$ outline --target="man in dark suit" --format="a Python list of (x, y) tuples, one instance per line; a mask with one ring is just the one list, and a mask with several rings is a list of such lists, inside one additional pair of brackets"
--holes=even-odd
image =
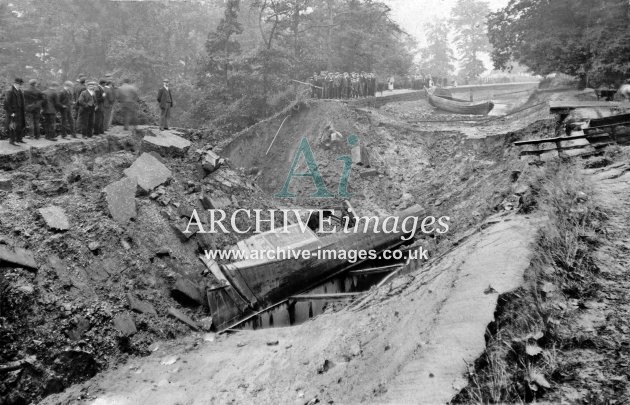
[(32, 78), (29, 82), (29, 87), (24, 90), (25, 110), (27, 115), (31, 116), (33, 128), (33, 139), (38, 139), (40, 136), (40, 129), (41, 111), (44, 97), (42, 91), (37, 86), (37, 80)]
[(104, 87), (106, 83), (106, 79), (100, 79), (98, 84), (95, 88), (96, 101), (97, 103), (95, 110), (94, 129), (94, 134), (97, 135), (104, 134), (104, 123), (105, 117), (104, 112), (105, 96), (106, 96)]
[(57, 111), (61, 111), (62, 107), (58, 99), (58, 92), (59, 86), (57, 82), (52, 82), (47, 90), (44, 91), (44, 102), (42, 111), (44, 116), (44, 126), (46, 139), (53, 141), (57, 141), (56, 126)]
[(107, 131), (111, 125), (114, 106), (116, 99), (116, 93), (112, 83), (110, 79), (106, 79), (107, 81), (104, 88), (104, 105), (103, 103), (104, 111), (104, 130)]
[(160, 130), (169, 130), (168, 122), (170, 115), (170, 111), (173, 106), (173, 100), (170, 88), (169, 87), (169, 80), (164, 78), (163, 83), (163, 87), (160, 88), (158, 92), (157, 100), (159, 104), (161, 112), (160, 121)]
[(25, 126), (25, 102), (23, 93), (21, 89), (23, 82), (22, 78), (16, 78), (10, 89), (6, 92), (4, 102), (4, 107), (6, 114), (6, 129), (10, 137), (10, 143), (13, 145), (17, 145), (17, 143), (25, 143), (22, 138)]
[(61, 116), (62, 134), (64, 138), (68, 136), (76, 137), (74, 122), (72, 115), (73, 108), (74, 104), (72, 92), (73, 87), (73, 83), (70, 81), (66, 81), (61, 89), (58, 94), (58, 98), (59, 104), (63, 107), (60, 111)]
[(94, 132), (94, 125), (95, 109), (97, 105), (96, 95), (95, 92), (96, 82), (90, 81), (87, 85), (87, 89), (81, 92), (77, 102), (79, 106), (79, 116), (81, 124), (81, 132), (84, 137), (91, 138)]
[(83, 75), (79, 75), (76, 83), (73, 88), (73, 97), (75, 105), (74, 104), (73, 117), (78, 128), (81, 124), (80, 121), (79, 112), (79, 108), (78, 99), (80, 95), (86, 88), (85, 82), (87, 78)]

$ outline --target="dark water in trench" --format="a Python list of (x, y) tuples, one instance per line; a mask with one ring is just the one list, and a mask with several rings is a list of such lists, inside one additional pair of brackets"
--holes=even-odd
[[(318, 299), (283, 303), (250, 319), (237, 327), (237, 329), (252, 330), (267, 328), (291, 326), (301, 324), (322, 313), (331, 305), (344, 305), (353, 301), (349, 299), (343, 298), (341, 299)], [(304, 293), (305, 294), (322, 294), (343, 293), (362, 292), (367, 291), (386, 277), (388, 272), (374, 274), (356, 275), (351, 275), (346, 272)], [(369, 268), (397, 264), (391, 262), (385, 263), (378, 263), (372, 262), (368, 265), (363, 265), (354, 269)]]

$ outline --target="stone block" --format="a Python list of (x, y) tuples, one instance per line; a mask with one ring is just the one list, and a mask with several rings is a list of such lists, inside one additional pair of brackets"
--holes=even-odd
[(57, 206), (52, 206), (39, 209), (39, 213), (43, 218), (49, 228), (64, 231), (69, 229), (70, 227), (69, 221), (63, 209)]
[(170, 170), (161, 162), (149, 153), (143, 153), (129, 168), (124, 170), (124, 173), (127, 177), (136, 179), (138, 186), (143, 193), (148, 194), (157, 187), (165, 183), (171, 178), (172, 174)]
[(127, 293), (126, 298), (130, 309), (139, 313), (147, 314), (152, 315), (157, 315), (155, 308), (151, 303), (141, 300), (130, 293)]
[(184, 323), (190, 327), (194, 330), (198, 331), (199, 329), (199, 325), (195, 322), (193, 321), (187, 316), (180, 311), (172, 307), (170, 307), (168, 311), (168, 314), (178, 320)]
[(187, 152), (191, 145), (190, 141), (177, 135), (175, 131), (169, 130), (160, 131), (158, 128), (147, 128), (147, 135), (143, 137), (142, 144), (143, 150), (148, 151), (154, 151), (163, 156), (180, 157), (184, 156)]
[(104, 189), (106, 200), (110, 214), (114, 220), (122, 224), (126, 224), (130, 220), (136, 217), (137, 214), (135, 197), (138, 183), (136, 178), (126, 177), (118, 181), (110, 184)]
[(38, 267), (35, 261), (33, 253), (30, 251), (22, 248), (18, 248), (12, 249), (4, 245), (0, 245), (0, 267), (7, 264), (12, 265), (18, 267), (22, 267), (33, 270), (37, 270)]
[(191, 306), (194, 305), (201, 305), (203, 302), (203, 297), (201, 292), (198, 286), (190, 280), (185, 278), (179, 278), (176, 282), (171, 291), (172, 296), (182, 304)]
[(113, 320), (114, 326), (123, 336), (130, 336), (137, 333), (135, 322), (131, 314), (127, 313), (122, 313), (124, 314), (119, 315)]

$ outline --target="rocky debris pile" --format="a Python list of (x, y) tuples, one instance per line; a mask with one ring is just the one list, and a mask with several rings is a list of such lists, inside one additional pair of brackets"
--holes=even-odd
[[(196, 209), (205, 225), (208, 219), (203, 211), (208, 204), (234, 210), (241, 204), (263, 209), (275, 206), (243, 173), (235, 171), (205, 143), (199, 133), (192, 137), (185, 133), (183, 138), (190, 146), (174, 153), (173, 145), (148, 151), (142, 143), (108, 154), (72, 153), (49, 156), (46, 167), (37, 161), (27, 162), (0, 177), (0, 369), (11, 368), (9, 377), (0, 385), (0, 403), (36, 402), (40, 398), (90, 377), (99, 370), (128, 356), (148, 354), (150, 345), (157, 339), (170, 339), (195, 331), (208, 331), (212, 326), (205, 290), (217, 282), (199, 257), (203, 251), (235, 245), (236, 235), (185, 234), (185, 238), (171, 227), (186, 224)], [(130, 150), (145, 149), (138, 155)]]

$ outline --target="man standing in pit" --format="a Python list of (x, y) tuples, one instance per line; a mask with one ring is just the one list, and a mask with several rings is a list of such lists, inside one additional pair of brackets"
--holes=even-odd
[(170, 84), (168, 79), (163, 79), (163, 87), (160, 88), (158, 92), (157, 101), (159, 104), (161, 112), (160, 119), (160, 130), (168, 130), (169, 128), (168, 121), (170, 117), (170, 111), (173, 106), (173, 100), (171, 92), (169, 85)]
[(15, 78), (14, 83), (6, 93), (4, 99), (4, 107), (6, 115), (6, 128), (10, 138), (10, 144), (15, 145), (18, 143), (25, 143), (22, 138), (25, 126), (25, 105), (24, 96), (21, 87), (23, 83), (23, 79), (19, 78)]
[(42, 91), (37, 86), (37, 80), (32, 78), (29, 82), (29, 87), (24, 91), (25, 111), (32, 119), (33, 131), (32, 139), (39, 139), (40, 135), (40, 129), (41, 111), (44, 97)]

